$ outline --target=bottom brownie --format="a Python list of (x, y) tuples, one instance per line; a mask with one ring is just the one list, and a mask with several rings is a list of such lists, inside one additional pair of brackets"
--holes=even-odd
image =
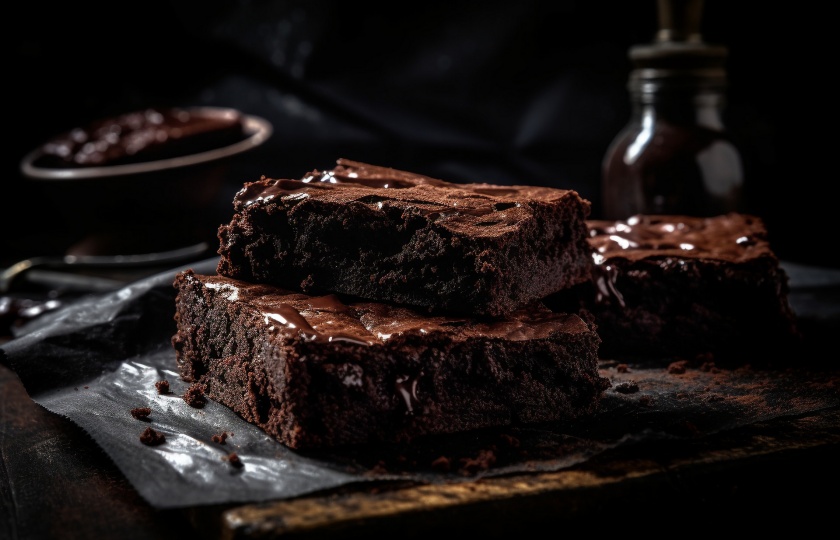
[(291, 448), (302, 449), (380, 442), (406, 442), (425, 435), (461, 432), (475, 429), (549, 422), (569, 422), (593, 414), (610, 382), (599, 374), (597, 352), (601, 340), (591, 325), (577, 315), (552, 313), (541, 305), (502, 320), (481, 320), (462, 317), (424, 316), (403, 307), (367, 302), (343, 301), (333, 295), (316, 297), (218, 276), (204, 276), (187, 269), (175, 277), (177, 331), (172, 339), (181, 378), (204, 385), (208, 397), (225, 405)]
[(613, 358), (712, 357), (716, 360), (743, 363), (765, 363), (795, 349), (800, 343), (795, 314), (788, 302), (788, 277), (770, 246), (767, 231), (761, 219), (755, 216), (733, 213), (707, 217), (641, 215), (618, 221), (590, 220), (588, 224), (595, 265), (590, 283), (547, 299), (546, 304), (558, 310), (575, 312), (575, 305), (589, 312), (594, 318), (602, 343), (599, 353), (602, 358)]

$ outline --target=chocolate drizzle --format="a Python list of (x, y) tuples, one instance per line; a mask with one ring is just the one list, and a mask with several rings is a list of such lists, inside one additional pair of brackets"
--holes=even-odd
[(395, 389), (397, 394), (403, 401), (406, 407), (406, 415), (412, 415), (416, 414), (420, 404), (417, 392), (418, 385), (422, 372), (415, 376), (404, 375), (396, 377), (395, 384)]
[(357, 202), (369, 205), (377, 211), (384, 211), (386, 207), (396, 207), (406, 212), (406, 216), (417, 215), (451, 228), (475, 227), (479, 230), (504, 230), (532, 216), (532, 209), (526, 201), (537, 199), (554, 200), (568, 195), (568, 190), (533, 186), (503, 186), (491, 184), (456, 184), (409, 172), (342, 159), (334, 169), (327, 171), (312, 171), (300, 179), (272, 179), (264, 176), (258, 181), (245, 184), (235, 197), (234, 204), (239, 209), (280, 198), (284, 204), (294, 205), (310, 198), (329, 198), (337, 189), (344, 193), (351, 192)]
[[(262, 284), (250, 283), (217, 276), (200, 276), (206, 288), (232, 302), (239, 301), (251, 305), (259, 311), (264, 324), (286, 333), (291, 333), (309, 341), (343, 341), (351, 344), (369, 346), (383, 343), (398, 336), (420, 336), (427, 338), (436, 333), (450, 334), (457, 327), (459, 340), (479, 336), (516, 341), (548, 338), (557, 331), (587, 333), (589, 328), (577, 316), (552, 312), (541, 306), (521, 310), (502, 320), (486, 320), (448, 315), (423, 315), (404, 307), (372, 302), (345, 302), (335, 295), (314, 297)], [(199, 279), (193, 275), (190, 279)]]
[(600, 257), (595, 257), (596, 265), (608, 262), (611, 257), (619, 257), (636, 260), (649, 257), (659, 257), (666, 263), (667, 259), (698, 258), (718, 259), (733, 262), (740, 262), (759, 255), (770, 255), (770, 249), (763, 229), (758, 226), (753, 216), (735, 213), (710, 217), (639, 215), (620, 221), (591, 220), (587, 222), (590, 230), (590, 243)]

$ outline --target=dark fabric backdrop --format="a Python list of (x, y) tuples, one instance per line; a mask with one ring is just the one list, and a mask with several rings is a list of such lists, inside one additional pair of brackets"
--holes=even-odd
[[(205, 2), (194, 0), (151, 0), (140, 3), (23, 3), (7, 21), (11, 35), (12, 71), (5, 84), (12, 108), (11, 151), (4, 153), (5, 191), (0, 208), (4, 234), (19, 235), (32, 228), (56, 226), (22, 181), (17, 167), (23, 155), (52, 135), (100, 117), (149, 106), (180, 105), (227, 105), (272, 121), (273, 138), (238, 164), (219, 203), (220, 220), (229, 213), (230, 197), (241, 184), (260, 175), (298, 177), (315, 168), (330, 168), (339, 156), (418, 172), (448, 180), (548, 185), (574, 189), (593, 202), (593, 217), (600, 217), (600, 159), (631, 112), (625, 86), (630, 67), (626, 54), (629, 46), (651, 41), (657, 29), (656, 1), (617, 2), (461, 0), (417, 3), (332, 2), (324, 0)], [(748, 168), (747, 209), (766, 219), (773, 244), (781, 258), (819, 265), (838, 265), (838, 256), (828, 249), (835, 204), (826, 193), (834, 181), (835, 100), (830, 80), (833, 60), (821, 60), (832, 32), (820, 30), (831, 20), (787, 3), (705, 1), (703, 31), (707, 42), (728, 46), (730, 83), (726, 122), (744, 149)]]

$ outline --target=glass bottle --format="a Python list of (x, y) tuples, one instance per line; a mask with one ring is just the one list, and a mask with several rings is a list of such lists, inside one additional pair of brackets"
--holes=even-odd
[(633, 111), (629, 122), (617, 135), (608, 148), (602, 164), (602, 205), (605, 219), (625, 219), (635, 214), (674, 214), (708, 216), (742, 210), (744, 167), (741, 153), (724, 126), (723, 119), (727, 81), (724, 65), (727, 48), (705, 44), (699, 31), (702, 0), (658, 0), (660, 30), (652, 44), (631, 47), (629, 56), (634, 66), (627, 81)]

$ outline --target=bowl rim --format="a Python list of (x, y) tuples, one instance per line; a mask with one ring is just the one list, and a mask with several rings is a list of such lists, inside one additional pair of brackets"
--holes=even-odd
[[(67, 180), (90, 179), (141, 174), (161, 171), (205, 163), (236, 155), (261, 145), (272, 135), (273, 127), (269, 121), (259, 116), (243, 114), (243, 126), (248, 138), (230, 145), (184, 156), (129, 164), (91, 167), (67, 168), (40, 167), (33, 164), (45, 154), (40, 146), (25, 155), (20, 162), (20, 169), (23, 175), (34, 180)], [(241, 112), (235, 109), (220, 107), (200, 106), (202, 107), (181, 107), (185, 110), (213, 112)]]

